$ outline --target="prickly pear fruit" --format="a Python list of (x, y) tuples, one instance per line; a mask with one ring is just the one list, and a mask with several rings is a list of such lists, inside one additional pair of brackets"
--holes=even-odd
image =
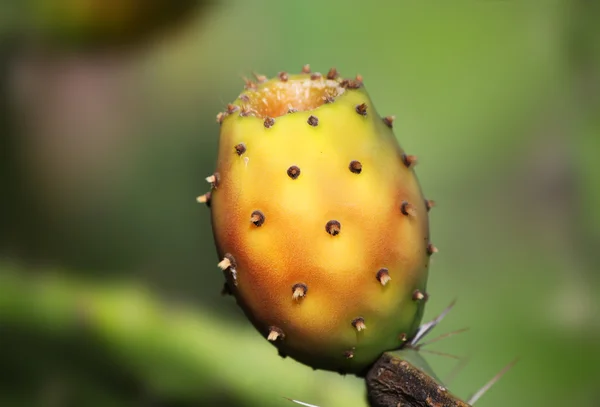
[(247, 81), (245, 90), (217, 119), (221, 127), (216, 171), (206, 179), (211, 183), (211, 191), (197, 200), (210, 204), (214, 237), (227, 287), (254, 326), (285, 355), (314, 368), (361, 375), (384, 351), (399, 348), (417, 331), (424, 309), (429, 258), (436, 249), (430, 244), (428, 214), (432, 202), (425, 200), (414, 172), (415, 157), (404, 153), (392, 131), (393, 117), (382, 118), (378, 115), (359, 75), (356, 79), (341, 79), (333, 68), (327, 75), (312, 73), (307, 65), (300, 74), (281, 73), (271, 80), (257, 74), (257, 82)]

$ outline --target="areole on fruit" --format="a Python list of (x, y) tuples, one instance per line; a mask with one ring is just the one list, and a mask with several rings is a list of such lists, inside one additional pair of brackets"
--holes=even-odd
[(364, 87), (362, 77), (342, 79), (334, 68), (325, 75), (313, 72), (306, 65), (300, 74), (281, 73), (272, 80), (256, 74), (257, 82), (247, 80), (244, 92), (216, 118), (221, 125), (216, 171), (206, 179), (211, 185), (210, 195), (203, 195), (197, 201), (210, 204), (213, 231), (221, 268), (225, 275), (230, 292), (258, 331), (284, 354), (315, 368), (362, 375), (383, 352), (399, 348), (417, 332), (427, 298), (426, 287), (430, 257), (435, 251), (429, 240), (428, 212), (432, 205), (423, 197), (414, 169), (416, 158), (405, 153), (392, 132), (393, 117), (380, 118)]

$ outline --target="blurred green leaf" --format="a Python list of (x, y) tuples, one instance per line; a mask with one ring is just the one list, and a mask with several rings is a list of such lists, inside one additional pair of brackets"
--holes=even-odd
[[(152, 397), (168, 399), (195, 400), (202, 403), (225, 395), (240, 406), (280, 406), (288, 403), (282, 397), (313, 397), (313, 401), (325, 405), (361, 405), (364, 391), (361, 382), (357, 379), (324, 372), (314, 372), (309, 368), (288, 359), (282, 361), (274, 348), (263, 339), (251, 327), (241, 328), (224, 322), (213, 315), (181, 305), (166, 304), (155, 298), (140, 285), (124, 282), (102, 283), (64, 278), (57, 272), (45, 272), (38, 276), (28, 275), (17, 268), (4, 265), (0, 269), (0, 325), (15, 332), (33, 332), (42, 342), (47, 338), (88, 339), (123, 374), (129, 375), (140, 381), (140, 388), (146, 389)], [(19, 349), (26, 355), (28, 349)], [(42, 364), (38, 368), (48, 368)]]

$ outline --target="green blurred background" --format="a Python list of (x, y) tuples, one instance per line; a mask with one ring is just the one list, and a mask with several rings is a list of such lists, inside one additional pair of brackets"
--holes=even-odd
[(459, 302), (436, 333), (467, 327), (471, 331), (431, 345), (428, 349), (455, 354), (469, 361), (457, 375), (455, 359), (424, 353), (441, 378), (451, 377), (450, 389), (466, 399), (515, 356), (521, 361), (477, 403), (481, 406), (598, 406), (600, 395), (600, 316), (598, 309), (600, 250), (600, 4), (584, 0), (294, 1), (28, 0), (0, 3), (1, 104), (0, 113), (0, 406), (287, 406), (286, 396), (325, 407), (366, 406), (363, 381), (317, 370), (278, 357), (276, 350), (249, 325), (231, 297), (220, 296), (223, 279), (217, 267), (207, 208), (194, 200), (208, 188), (203, 178), (213, 171), (219, 130), (214, 116), (242, 90), (242, 77), (256, 71), (271, 76), (280, 71), (299, 71), (305, 62), (321, 73), (334, 66), (344, 75), (362, 74), (380, 115), (396, 115), (395, 132), (403, 147), (420, 158), (417, 172), (427, 197), (438, 202), (431, 214), (432, 240), (440, 250), (432, 262), (426, 318), (432, 318), (455, 298)]

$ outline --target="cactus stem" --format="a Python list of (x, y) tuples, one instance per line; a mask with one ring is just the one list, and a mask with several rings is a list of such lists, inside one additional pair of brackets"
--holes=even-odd
[(265, 217), (263, 213), (259, 210), (254, 210), (256, 211), (253, 211), (250, 218), (250, 222), (254, 224), (255, 226), (259, 227), (264, 223), (265, 219)]
[(305, 74), (311, 73), (311, 69), (309, 64), (305, 64), (302, 68), (302, 73), (306, 73)]
[(359, 174), (362, 172), (362, 164), (358, 161), (354, 160), (352, 161), (351, 161), (349, 165), (349, 169), (352, 173)]
[(427, 248), (427, 253), (429, 256), (433, 255), (433, 254), (438, 252), (438, 250), (432, 243), (428, 243)]
[(403, 215), (415, 217), (417, 213), (416, 210), (413, 205), (406, 201), (403, 201), (401, 207), (401, 211)]
[(435, 205), (436, 204), (435, 201), (431, 200), (425, 200), (425, 203), (427, 211), (429, 212)]
[(204, 194), (197, 197), (196, 199), (198, 203), (203, 203), (207, 205), (208, 206), (210, 206), (210, 202), (211, 194), (212, 193), (208, 192)]
[(395, 119), (395, 116), (388, 116), (383, 118), (383, 121), (386, 126), (390, 128), (393, 128), (393, 123)]
[(288, 72), (279, 72), (278, 77), (280, 81), (284, 82), (288, 81), (289, 77), (287, 73)]
[(319, 121), (317, 117), (313, 115), (312, 115), (308, 118), (307, 122), (309, 125), (314, 127), (318, 126)]
[(213, 188), (217, 188), (220, 180), (220, 176), (219, 173), (215, 172), (215, 173), (205, 178), (208, 183), (210, 183)]
[(391, 279), (389, 272), (387, 268), (382, 268), (377, 272), (376, 276), (377, 280), (381, 283), (382, 286), (385, 286)]
[(336, 79), (338, 76), (337, 68), (333, 67), (328, 71), (326, 78), (327, 76), (327, 79), (332, 80)]
[(424, 293), (419, 290), (415, 290), (413, 293), (412, 298), (415, 301), (427, 301), (429, 297), (430, 296), (426, 293)]
[(294, 300), (298, 300), (298, 299), (306, 296), (308, 289), (308, 287), (303, 283), (297, 283), (293, 285), (292, 290), (292, 297)]
[(356, 109), (355, 109), (357, 113), (363, 116), (366, 116), (367, 114), (367, 107), (366, 103), (362, 103), (362, 104), (356, 106)]
[(322, 74), (320, 72), (316, 72), (312, 74), (311, 73), (310, 79), (313, 80), (318, 80), (322, 78)]
[(359, 318), (355, 318), (351, 323), (354, 328), (359, 332), (366, 329), (366, 327), (365, 322), (363, 317), (357, 317)]
[(230, 114), (234, 113), (235, 112), (239, 109), (239, 106), (232, 104), (228, 104), (227, 107), (227, 113)]
[(350, 350), (348, 350), (344, 351), (343, 355), (344, 355), (346, 359), (352, 359), (354, 356), (354, 349)]
[(341, 229), (341, 225), (339, 221), (335, 220), (332, 220), (328, 221), (325, 228), (328, 234), (333, 235), (331, 236), (336, 236), (340, 233)]
[(300, 168), (296, 166), (290, 166), (287, 171), (287, 175), (292, 179), (297, 179), (299, 176), (301, 172)]
[(284, 339), (285, 335), (283, 331), (281, 329), (274, 326), (270, 326), (272, 327), (269, 327), (269, 333), (267, 339), (270, 341), (275, 341), (279, 338)]
[(418, 160), (416, 156), (412, 155), (403, 154), (402, 156), (402, 160), (404, 164), (407, 168), (410, 168), (416, 166)]
[(269, 79), (264, 75), (262, 75), (255, 72), (253, 72), (253, 76), (256, 78), (257, 84), (258, 82), (260, 84), (265, 82)]
[(234, 148), (236, 153), (240, 156), (246, 152), (246, 146), (244, 143), (240, 143), (234, 146)]
[(275, 124), (275, 120), (274, 119), (270, 117), (266, 117), (264, 121), (264, 126), (265, 128), (269, 128), (273, 126)]

